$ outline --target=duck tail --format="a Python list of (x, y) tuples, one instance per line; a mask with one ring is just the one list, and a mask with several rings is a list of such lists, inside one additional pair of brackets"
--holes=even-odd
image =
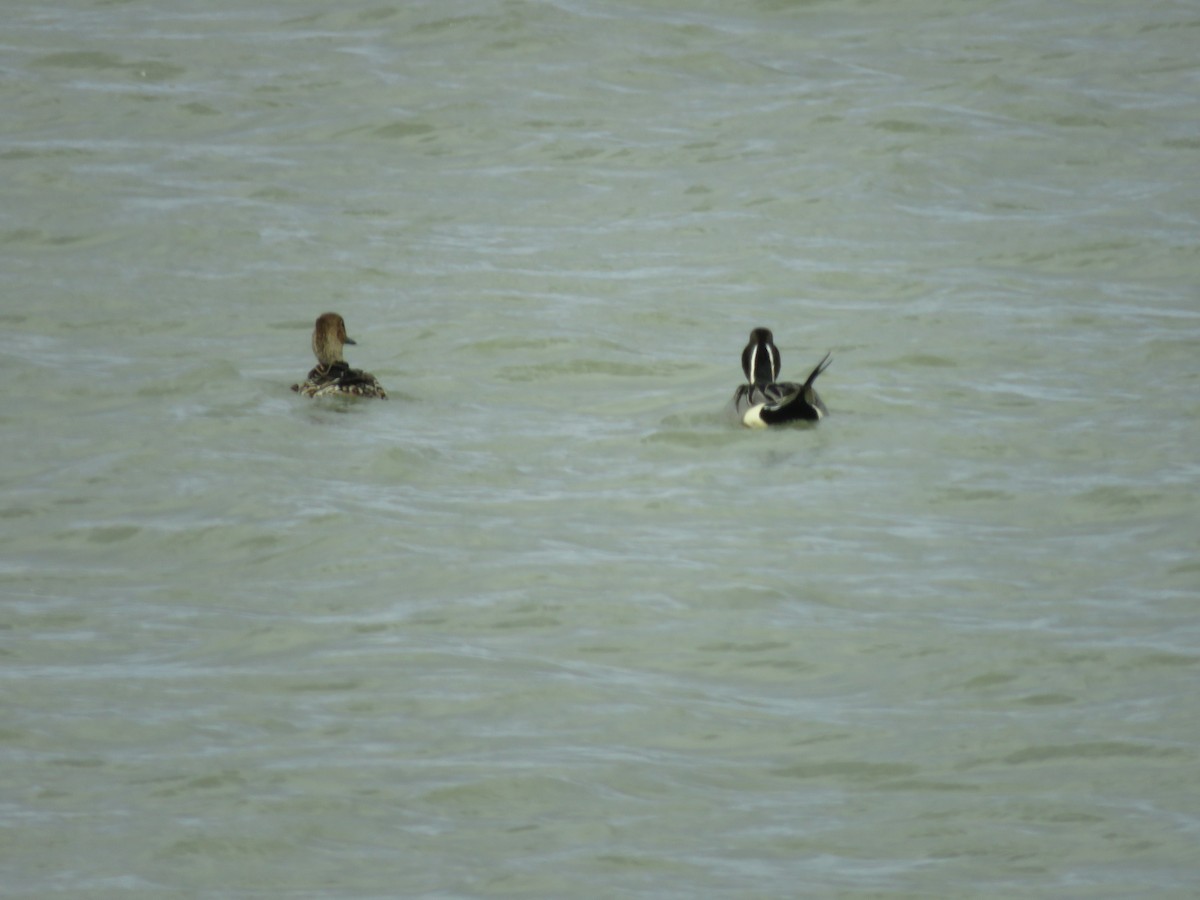
[(827, 369), (831, 363), (831, 352), (828, 352), (824, 357), (811, 372), (804, 384), (805, 389), (811, 388), (817, 377)]

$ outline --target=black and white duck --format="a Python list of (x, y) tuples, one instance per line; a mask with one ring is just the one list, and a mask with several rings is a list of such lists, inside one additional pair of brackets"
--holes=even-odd
[(812, 371), (803, 384), (777, 381), (780, 371), (781, 359), (771, 331), (766, 328), (755, 328), (750, 334), (749, 342), (742, 354), (742, 367), (748, 382), (737, 388), (728, 406), (730, 414), (747, 427), (764, 427), (801, 421), (816, 422), (829, 413), (813, 386), (816, 379), (831, 363), (831, 354), (827, 353)]

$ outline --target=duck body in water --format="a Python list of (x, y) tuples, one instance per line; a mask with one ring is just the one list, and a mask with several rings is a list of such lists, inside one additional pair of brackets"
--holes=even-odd
[(344, 320), (338, 313), (325, 313), (317, 318), (312, 338), (312, 348), (319, 364), (308, 373), (305, 382), (292, 385), (292, 390), (308, 397), (342, 396), (386, 399), (386, 392), (375, 376), (362, 370), (351, 368), (343, 357), (343, 345), (356, 345), (355, 341), (347, 336)]
[(818, 376), (829, 366), (832, 357), (828, 353), (816, 366), (803, 384), (777, 381), (781, 366), (781, 357), (770, 330), (765, 328), (755, 328), (750, 334), (749, 342), (742, 354), (742, 366), (748, 382), (737, 388), (727, 408), (732, 417), (746, 427), (760, 427), (797, 422), (815, 422), (827, 415), (828, 411), (813, 385)]

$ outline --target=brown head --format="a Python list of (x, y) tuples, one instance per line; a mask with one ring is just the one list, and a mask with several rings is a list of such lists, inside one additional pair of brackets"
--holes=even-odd
[(316, 321), (312, 339), (312, 349), (320, 365), (327, 365), (343, 361), (342, 347), (346, 344), (354, 345), (356, 342), (347, 336), (344, 320), (340, 314), (330, 312), (321, 315)]

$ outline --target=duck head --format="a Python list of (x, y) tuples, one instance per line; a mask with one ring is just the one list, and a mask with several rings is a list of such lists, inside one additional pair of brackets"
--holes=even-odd
[(312, 349), (320, 365), (327, 365), (344, 361), (342, 349), (344, 344), (355, 345), (355, 341), (347, 336), (344, 320), (340, 314), (330, 312), (321, 315), (316, 321), (312, 339)]
[(773, 334), (769, 329), (760, 327), (752, 330), (749, 337), (749, 342), (742, 354), (742, 368), (750, 385), (762, 386), (776, 382), (780, 372), (781, 361), (779, 351), (773, 340)]

